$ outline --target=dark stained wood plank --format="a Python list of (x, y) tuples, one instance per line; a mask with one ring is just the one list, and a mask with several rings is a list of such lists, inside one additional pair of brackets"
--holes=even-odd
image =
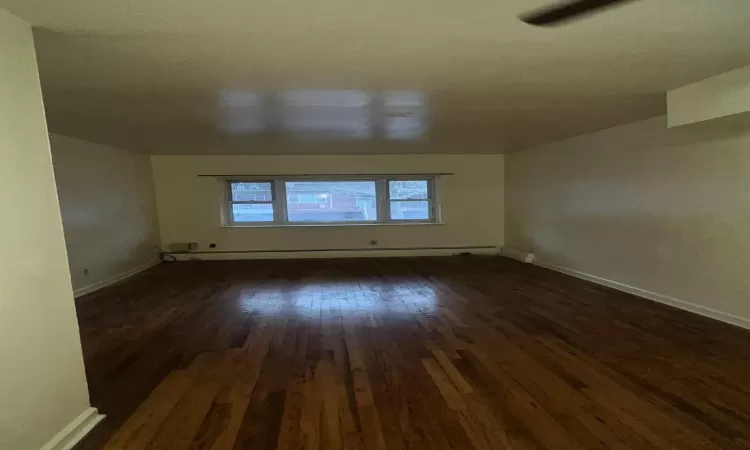
[(109, 417), (76, 448), (80, 450), (173, 449), (197, 450), (352, 449), (364, 450), (439, 449), (750, 449), (750, 332), (541, 268), (498, 257), (472, 257), (339, 259), (193, 262), (163, 264), (116, 285), (79, 299), (77, 307), (92, 403)]

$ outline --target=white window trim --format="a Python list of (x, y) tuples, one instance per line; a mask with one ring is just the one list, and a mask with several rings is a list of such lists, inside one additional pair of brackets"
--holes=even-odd
[[(384, 177), (361, 177), (357, 176), (325, 177), (288, 177), (266, 178), (261, 179), (252, 177), (227, 177), (220, 179), (222, 187), (221, 206), (222, 226), (232, 228), (305, 227), (369, 226), (385, 225), (394, 226), (421, 225), (441, 225), (441, 211), (437, 189), (437, 176), (401, 176), (395, 175)], [(286, 182), (306, 182), (304, 181), (317, 182), (374, 181), (376, 189), (377, 219), (368, 221), (303, 222), (290, 222), (287, 204), (286, 189)], [(429, 206), (429, 219), (390, 219), (390, 206), (391, 202), (389, 185), (389, 181), (427, 181), (428, 189), (428, 199), (400, 200), (392, 201), (427, 201)], [(270, 183), (272, 191), (272, 201), (232, 201), (232, 184), (237, 182)], [(261, 222), (235, 222), (233, 216), (232, 204), (272, 204), (274, 221)]]
[[(387, 222), (396, 224), (419, 223), (439, 223), (439, 217), (437, 205), (438, 203), (436, 195), (436, 181), (435, 177), (423, 177), (419, 178), (411, 177), (390, 177), (384, 180), (385, 185), (384, 187), (386, 199), (385, 212), (385, 217), (388, 219)], [(397, 199), (391, 199), (389, 185), (391, 181), (427, 181), (428, 195), (428, 199), (415, 199), (411, 200)], [(392, 201), (410, 202), (427, 202), (429, 215), (428, 219), (391, 219), (391, 215), (390, 206)]]
[(225, 225), (231, 227), (242, 226), (246, 226), (246, 222), (235, 222), (233, 216), (233, 210), (232, 206), (235, 204), (271, 204), (274, 218), (273, 222), (259, 222), (265, 224), (275, 223), (279, 220), (277, 208), (275, 206), (278, 198), (274, 180), (255, 180), (254, 183), (270, 183), (271, 187), (272, 197), (271, 201), (259, 201), (255, 200), (233, 201), (231, 186), (233, 182), (237, 182), (241, 180), (226, 180), (223, 182), (224, 186), (223, 204), (222, 213)]

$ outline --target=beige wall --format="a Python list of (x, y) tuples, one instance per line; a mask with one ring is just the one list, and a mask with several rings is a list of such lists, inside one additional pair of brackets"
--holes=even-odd
[(89, 408), (89, 400), (60, 217), (31, 31), (30, 27), (4, 11), (0, 10), (0, 151), (0, 208), (4, 212), (0, 227), (0, 234), (5, 238), (0, 266), (0, 403), (0, 449), (35, 450), (40, 448), (70, 422)]
[[(503, 236), (503, 155), (420, 155), (382, 156), (152, 156), (162, 243), (196, 241), (204, 251), (210, 243), (217, 243), (217, 250), (290, 250), (368, 248), (370, 240), (377, 239), (381, 248), (468, 246), (502, 245)], [(453, 176), (442, 177), (438, 182), (444, 225), (430, 225), (261, 228), (222, 228), (219, 206), (220, 184), (216, 179), (196, 176), (202, 174), (386, 173), (421, 173), (456, 172)]]
[[(741, 114), (747, 115), (750, 111), (750, 66), (718, 75), (668, 92), (667, 99), (669, 125), (673, 127)], [(743, 123), (750, 124), (750, 118)]]
[[(97, 287), (158, 262), (158, 256), (154, 249), (159, 243), (151, 167), (148, 156), (75, 139), (51, 133), (50, 140), (73, 288), (78, 293)], [(84, 269), (88, 269), (88, 275), (84, 275)]]
[(506, 156), (507, 202), (506, 240), (509, 246), (532, 250), (540, 261), (620, 283), (668, 298), (690, 303), (682, 306), (737, 323), (750, 324), (742, 320), (750, 317), (750, 131), (729, 133), (704, 127), (667, 128), (666, 117), (657, 117)]

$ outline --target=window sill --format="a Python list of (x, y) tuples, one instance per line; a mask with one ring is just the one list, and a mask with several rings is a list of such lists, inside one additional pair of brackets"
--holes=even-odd
[(364, 223), (348, 224), (344, 223), (326, 224), (273, 224), (251, 225), (223, 225), (220, 227), (229, 229), (238, 228), (248, 229), (259, 228), (328, 228), (351, 227), (379, 227), (383, 226), (390, 227), (404, 227), (433, 226), (445, 225), (441, 222), (406, 222), (404, 223)]

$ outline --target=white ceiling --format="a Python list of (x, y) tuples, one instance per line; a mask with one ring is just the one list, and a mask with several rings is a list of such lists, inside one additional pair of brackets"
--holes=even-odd
[[(504, 152), (664, 113), (665, 91), (750, 63), (750, 0), (640, 0), (558, 28), (536, 28), (521, 23), (516, 16), (553, 0), (317, 0), (311, 1), (251, 0), (0, 0), (0, 5), (35, 26), (40, 69), (50, 127), (54, 132), (135, 150), (156, 153), (484, 153)], [(368, 119), (361, 106), (345, 106), (333, 100), (298, 106), (285, 104), (288, 94), (317, 90), (313, 98), (341, 98), (340, 90), (359, 90), (374, 99), (369, 132), (350, 134), (344, 124)], [(382, 99), (390, 91), (420, 92), (425, 103), (383, 113)], [(385, 123), (391, 115), (412, 117), (410, 140), (391, 139)], [(311, 118), (328, 133), (303, 133), (287, 123), (293, 115), (300, 124)]]

